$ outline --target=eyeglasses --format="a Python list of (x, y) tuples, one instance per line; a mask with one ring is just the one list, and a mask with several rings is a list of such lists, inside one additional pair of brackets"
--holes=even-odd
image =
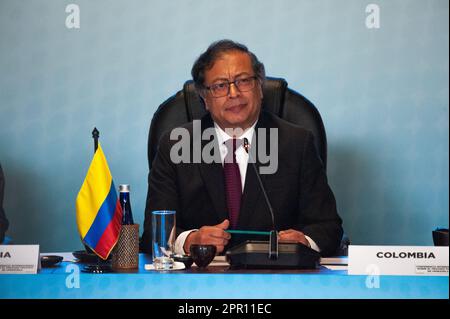
[(225, 96), (229, 94), (230, 90), (230, 84), (234, 84), (237, 89), (241, 92), (251, 91), (255, 87), (255, 83), (257, 78), (255, 75), (250, 77), (240, 78), (230, 82), (227, 81), (216, 83), (210, 86), (205, 86), (205, 88), (211, 92), (212, 96), (217, 98)]

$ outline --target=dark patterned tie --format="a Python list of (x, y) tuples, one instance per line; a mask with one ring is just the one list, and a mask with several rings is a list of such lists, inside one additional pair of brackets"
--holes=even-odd
[(230, 139), (224, 142), (224, 143), (228, 150), (227, 154), (224, 159), (224, 169), (225, 185), (227, 205), (231, 224), (231, 228), (236, 228), (237, 223), (241, 204), (242, 191), (241, 178), (238, 163), (237, 165), (235, 152), (238, 147), (242, 144), (242, 140), (238, 139)]

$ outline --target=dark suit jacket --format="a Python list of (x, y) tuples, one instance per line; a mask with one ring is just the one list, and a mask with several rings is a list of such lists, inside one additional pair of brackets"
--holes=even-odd
[(0, 166), (0, 244), (3, 242), (5, 233), (8, 228), (9, 223), (8, 222), (6, 218), (5, 213), (3, 209), (4, 188), (4, 177), (1, 165)]
[[(278, 170), (273, 174), (260, 175), (273, 208), (275, 217), (275, 229), (282, 230), (292, 228), (303, 232), (315, 241), (324, 256), (333, 254), (339, 246), (343, 231), (341, 225), (342, 221), (338, 215), (334, 196), (327, 182), (326, 174), (313, 142), (313, 136), (311, 132), (287, 122), (270, 113), (262, 111), (256, 126), (252, 144), (257, 146), (258, 128), (278, 128)], [(184, 230), (197, 229), (205, 225), (216, 225), (228, 217), (226, 202), (223, 170), (221, 162), (209, 164), (203, 163), (186, 163), (174, 164), (170, 159), (170, 148), (178, 141), (170, 141), (170, 131), (162, 137), (148, 180), (149, 185), (147, 199), (144, 228), (140, 249), (145, 252), (151, 252), (151, 211), (156, 210), (176, 210), (177, 235)], [(237, 229), (248, 230), (269, 230), (273, 229), (271, 216), (253, 168), (248, 164)], [(202, 130), (213, 126), (213, 122), (209, 114), (201, 119)], [(232, 239), (227, 248), (249, 238), (242, 238), (232, 235)], [(188, 123), (185, 127), (189, 132), (192, 139), (193, 123)], [(201, 141), (203, 146), (211, 141)], [(256, 163), (257, 167), (261, 166), (257, 158)], [(192, 156), (192, 141), (191, 139), (191, 158)], [(259, 237), (260, 241), (267, 239)]]

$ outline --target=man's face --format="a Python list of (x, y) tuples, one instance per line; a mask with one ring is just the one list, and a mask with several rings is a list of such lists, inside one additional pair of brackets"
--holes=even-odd
[[(244, 130), (254, 124), (258, 117), (261, 108), (262, 90), (259, 80), (255, 80), (255, 85), (253, 89), (245, 92), (240, 92), (238, 88), (233, 84), (230, 85), (229, 94), (222, 97), (214, 97), (209, 90), (205, 91), (202, 95), (205, 102), (206, 108), (210, 113), (213, 119), (222, 129), (231, 128), (240, 128)], [(239, 79), (255, 76), (252, 66), (250, 55), (239, 51), (230, 51), (224, 53), (216, 60), (211, 69), (205, 71), (205, 78), (204, 85), (208, 87), (214, 84), (226, 82), (232, 82)]]

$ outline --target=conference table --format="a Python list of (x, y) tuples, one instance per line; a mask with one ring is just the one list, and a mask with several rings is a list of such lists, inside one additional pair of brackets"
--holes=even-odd
[(95, 274), (81, 272), (83, 265), (67, 257), (71, 253), (65, 253), (64, 261), (53, 267), (40, 269), (37, 274), (22, 275), (10, 274), (0, 275), (0, 298), (39, 299), (70, 299), (74, 298), (99, 299), (119, 298), (148, 299), (308, 299), (312, 298), (329, 299), (392, 299), (449, 299), (449, 276), (380, 276), (374, 286), (368, 276), (360, 275), (348, 275), (344, 265), (334, 266), (321, 265), (318, 269), (308, 270), (231, 269), (228, 265), (215, 261), (204, 270), (194, 266), (188, 269), (169, 271), (146, 270), (145, 265), (151, 264), (151, 257), (146, 254), (139, 254), (139, 269), (131, 272)]

